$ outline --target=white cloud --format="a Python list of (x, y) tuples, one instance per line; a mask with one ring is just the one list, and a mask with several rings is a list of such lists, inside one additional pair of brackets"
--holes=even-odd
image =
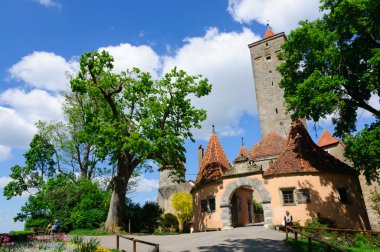
[(13, 109), (8, 108), (0, 106), (0, 144), (4, 146), (22, 148), (26, 148), (31, 140), (36, 131), (35, 127), (30, 123), (23, 118)]
[(49, 7), (54, 7), (61, 8), (61, 4), (58, 3), (54, 1), (50, 0), (35, 0), (35, 1), (44, 6)]
[[(8, 150), (12, 147), (19, 148), (27, 148), (33, 136), (37, 131), (34, 125), (38, 120), (44, 120), (49, 121), (54, 120), (59, 121), (63, 120), (63, 115), (61, 110), (62, 102), (64, 98), (60, 95), (51, 95), (45, 91), (35, 89), (28, 93), (23, 90), (17, 89), (9, 89), (0, 94), (0, 133), (0, 144), (7, 148), (2, 151)], [(3, 152), (4, 156), (7, 153)]]
[(194, 100), (194, 104), (207, 110), (208, 118), (202, 125), (202, 129), (194, 131), (195, 137), (198, 138), (208, 139), (211, 129), (211, 125), (215, 124), (218, 132), (222, 135), (239, 135), (243, 132), (238, 123), (240, 118), (244, 113), (253, 114), (257, 113), (251, 65), (250, 53), (247, 45), (258, 40), (258, 36), (248, 29), (245, 29), (241, 32), (234, 32), (226, 33), (220, 32), (215, 28), (209, 28), (203, 37), (186, 38), (186, 44), (176, 52), (174, 56), (164, 58), (164, 62), (163, 73), (168, 72), (175, 66), (186, 71), (188, 74), (201, 74), (209, 79), (209, 82), (213, 85), (211, 94), (201, 99)]
[(142, 176), (137, 178), (138, 186), (137, 184), (136, 192), (151, 192), (158, 189), (159, 185), (159, 181), (156, 179), (148, 179), (144, 177), (144, 175), (142, 175)]
[(117, 73), (124, 71), (128, 68), (136, 67), (141, 69), (143, 71), (149, 72), (152, 74), (153, 78), (157, 78), (157, 71), (161, 68), (160, 58), (158, 54), (150, 47), (145, 45), (138, 46), (134, 46), (126, 43), (115, 46), (111, 46), (99, 48), (98, 51), (104, 50), (110, 53), (114, 58), (114, 71)]
[(26, 84), (37, 88), (51, 90), (64, 90), (68, 89), (69, 81), (67, 75), (72, 75), (79, 68), (78, 62), (74, 61), (66, 61), (63, 57), (50, 52), (39, 51), (23, 57), (20, 61), (11, 67), (9, 71), (11, 79), (25, 82)]
[(4, 92), (0, 94), (0, 104), (4, 104), (10, 106), (16, 111), (19, 116), (23, 118), (27, 121), (33, 124), (39, 120), (56, 120), (60, 121), (63, 120), (63, 114), (61, 109), (64, 97), (60, 95), (51, 95), (45, 91), (41, 90), (35, 89), (28, 93), (23, 90), (19, 89), (9, 89)]
[(0, 161), (3, 161), (9, 159), (11, 156), (11, 148), (8, 146), (0, 145)]
[(322, 16), (322, 14), (319, 10), (319, 0), (242, 0), (229, 0), (228, 11), (237, 22), (244, 23), (249, 23), (254, 20), (259, 23), (265, 25), (268, 19), (275, 32), (285, 32), (287, 33), (291, 30), (297, 27), (298, 22), (305, 19), (312, 20)]
[(12, 181), (12, 178), (8, 177), (0, 177), (0, 188), (4, 188), (8, 183)]

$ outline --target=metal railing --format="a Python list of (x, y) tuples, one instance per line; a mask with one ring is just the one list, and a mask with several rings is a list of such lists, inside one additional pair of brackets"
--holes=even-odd
[(120, 238), (123, 238), (129, 240), (133, 242), (132, 249), (133, 252), (137, 252), (137, 243), (140, 243), (152, 246), (154, 247), (152, 251), (153, 252), (159, 252), (159, 244), (149, 242), (133, 238), (125, 236), (120, 235), (116, 235), (116, 245), (118, 250), (120, 246)]

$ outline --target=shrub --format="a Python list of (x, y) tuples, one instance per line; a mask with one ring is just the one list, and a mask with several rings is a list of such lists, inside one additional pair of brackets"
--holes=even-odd
[(163, 229), (165, 232), (169, 232), (169, 231), (173, 232), (178, 230), (179, 226), (179, 224), (176, 216), (170, 213), (166, 213), (168, 214), (164, 214), (164, 215), (161, 219), (159, 223), (159, 224)]
[(16, 242), (23, 242), (28, 240), (28, 236), (34, 234), (34, 232), (32, 231), (11, 231), (10, 233), (9, 231), (9, 236), (11, 240), (11, 241)]

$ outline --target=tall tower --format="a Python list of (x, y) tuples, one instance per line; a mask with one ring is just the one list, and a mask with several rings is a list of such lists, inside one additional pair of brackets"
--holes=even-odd
[(248, 45), (250, 50), (252, 63), (257, 104), (258, 109), (261, 133), (263, 137), (273, 130), (286, 138), (292, 123), (290, 115), (286, 114), (284, 95), (284, 91), (278, 85), (282, 75), (276, 70), (281, 63), (277, 58), (276, 54), (281, 51), (281, 46), (284, 42), (286, 37), (284, 33), (274, 34), (268, 23), (266, 32), (263, 39)]

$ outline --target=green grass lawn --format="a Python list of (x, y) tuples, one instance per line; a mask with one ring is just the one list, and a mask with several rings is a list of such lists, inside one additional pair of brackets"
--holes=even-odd
[[(287, 238), (289, 239), (284, 241), (286, 245), (292, 247), (292, 251), (297, 252), (308, 252), (308, 239), (304, 238), (298, 238), (297, 242), (294, 238)], [(380, 250), (379, 249), (369, 248), (362, 248), (364, 247), (358, 248), (344, 246), (340, 248), (347, 250), (349, 252), (379, 252)], [(313, 241), (312, 242), (312, 252), (317, 251), (315, 252), (323, 251), (327, 251), (327, 246), (317, 242)], [(333, 249), (332, 249), (332, 251), (337, 251)]]
[(78, 230), (74, 230), (69, 233), (71, 235), (77, 235), (94, 236), (100, 236), (113, 234), (111, 232), (98, 230), (96, 229), (76, 229)]

